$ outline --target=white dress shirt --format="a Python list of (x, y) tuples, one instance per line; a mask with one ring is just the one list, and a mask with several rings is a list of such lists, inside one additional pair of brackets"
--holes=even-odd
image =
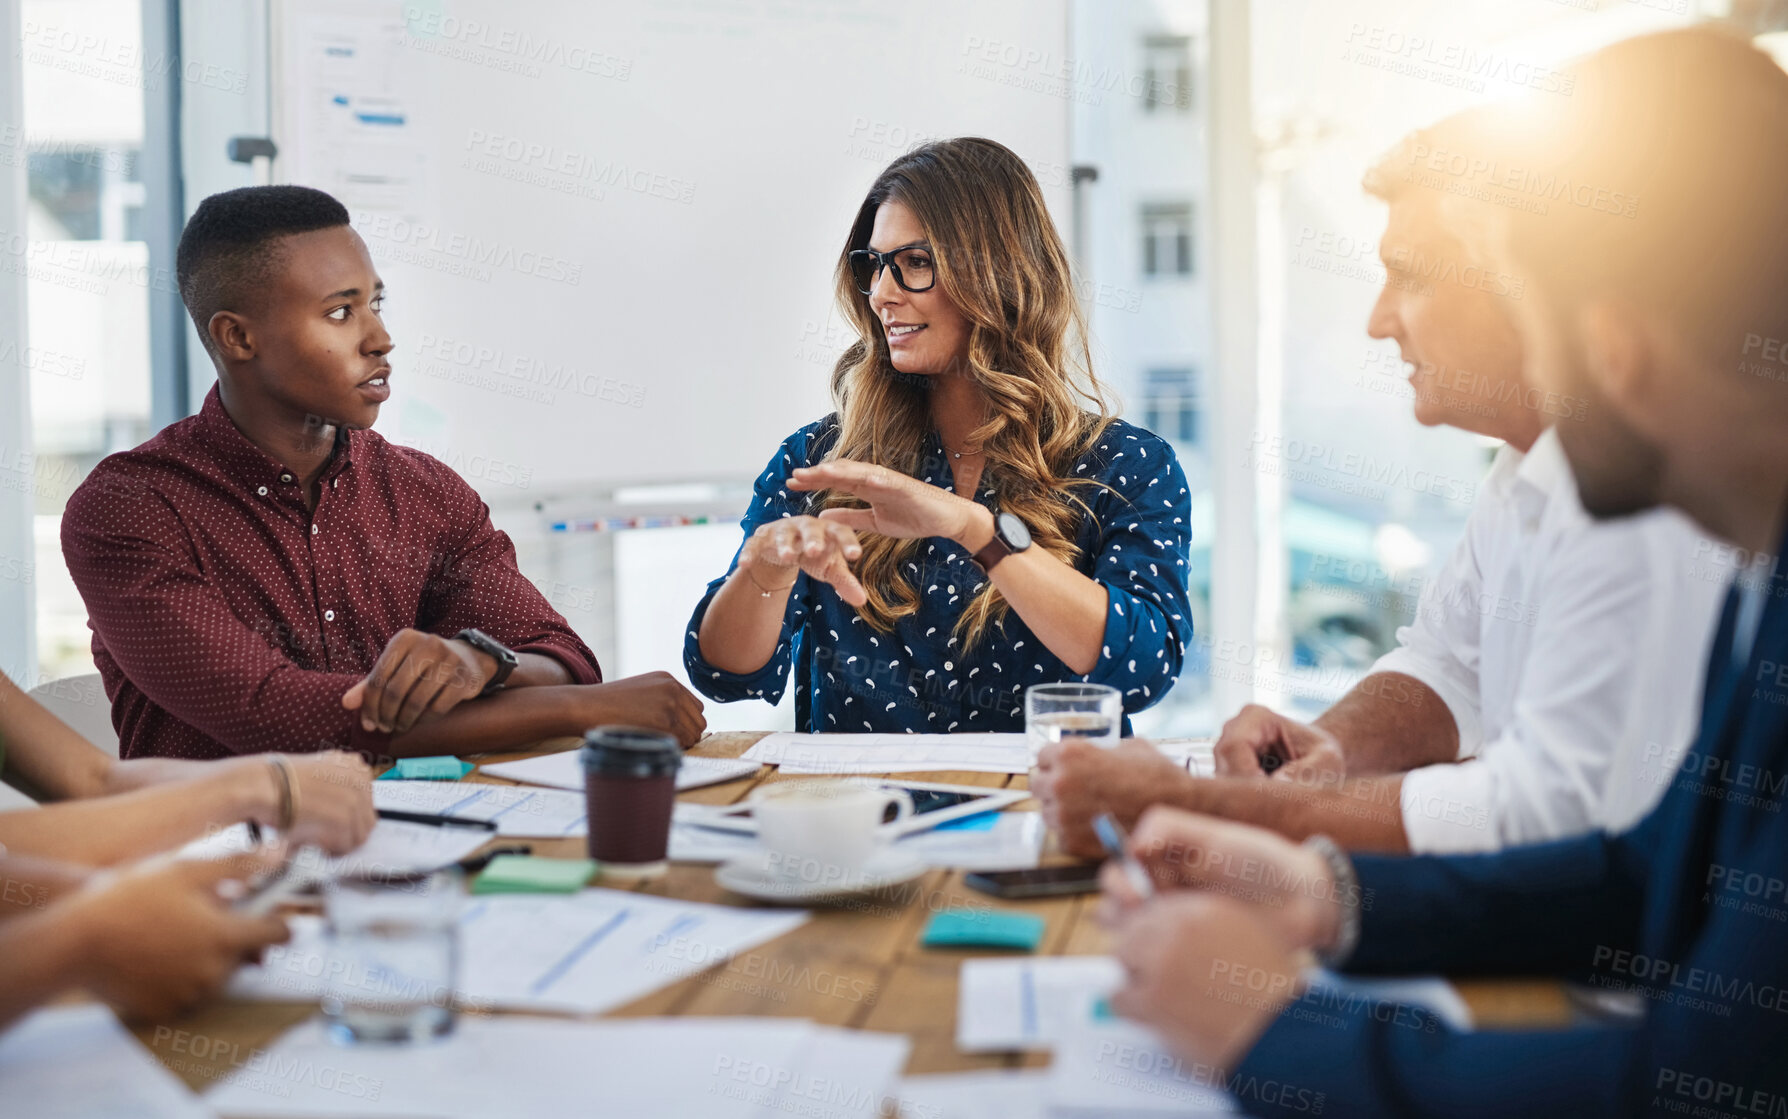
[(1549, 429), (1525, 455), (1506, 445), (1498, 454), (1459, 544), (1442, 573), (1423, 590), (1414, 622), (1398, 631), (1399, 646), (1380, 659), (1372, 671), (1405, 673), (1423, 682), (1445, 701), (1458, 727), (1460, 764), (1430, 765), (1405, 774), (1401, 794), (1402, 818), (1412, 851), (1423, 853), (1487, 851), (1605, 828), (1620, 831), (1656, 804), (1697, 727), (1705, 664), (1726, 584), (1707, 560), (1712, 545), (1683, 515), (1665, 509), (1615, 521), (1596, 522), (1584, 511), (1556, 433)]

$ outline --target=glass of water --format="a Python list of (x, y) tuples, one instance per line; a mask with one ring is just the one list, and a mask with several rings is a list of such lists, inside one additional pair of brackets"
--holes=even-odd
[(400, 882), (332, 881), (326, 886), (327, 974), (321, 1006), (333, 1038), (344, 1044), (414, 1042), (450, 1034), (455, 1024), (454, 993), (459, 967), (459, 916), (463, 892), (460, 873), (449, 871)]
[(1123, 715), (1121, 693), (1115, 688), (1102, 685), (1073, 683), (1033, 685), (1026, 691), (1026, 735), (1033, 766), (1044, 746), (1070, 738), (1087, 739), (1102, 747), (1115, 747), (1120, 740)]

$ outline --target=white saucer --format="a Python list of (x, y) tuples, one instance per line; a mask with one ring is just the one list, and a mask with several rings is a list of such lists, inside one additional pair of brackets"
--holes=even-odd
[(717, 884), (741, 895), (762, 901), (803, 904), (853, 897), (907, 882), (924, 874), (931, 867), (924, 859), (910, 852), (888, 847), (878, 852), (858, 871), (846, 877), (805, 878), (772, 872), (768, 867), (766, 855), (760, 854), (722, 864), (714, 871)]

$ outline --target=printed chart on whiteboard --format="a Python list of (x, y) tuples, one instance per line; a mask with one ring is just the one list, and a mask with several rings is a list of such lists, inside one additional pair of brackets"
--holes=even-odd
[(282, 177), (331, 192), (354, 213), (374, 211), (412, 217), (426, 209), (431, 153), (416, 109), (428, 101), (420, 94), (421, 73), (408, 43), (402, 10), (396, 5), (370, 4), (359, 14), (316, 13), (288, 8), (283, 27), (287, 72), (299, 76), (286, 103), (279, 107)]

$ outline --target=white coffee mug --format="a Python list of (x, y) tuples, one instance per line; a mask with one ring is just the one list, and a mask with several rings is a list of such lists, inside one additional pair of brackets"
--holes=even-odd
[(759, 788), (750, 798), (768, 871), (773, 875), (818, 886), (829, 885), (847, 886), (861, 877), (867, 864), (888, 839), (883, 820), (890, 805), (895, 811), (894, 824), (911, 816), (914, 808), (909, 792), (844, 780), (786, 781)]

